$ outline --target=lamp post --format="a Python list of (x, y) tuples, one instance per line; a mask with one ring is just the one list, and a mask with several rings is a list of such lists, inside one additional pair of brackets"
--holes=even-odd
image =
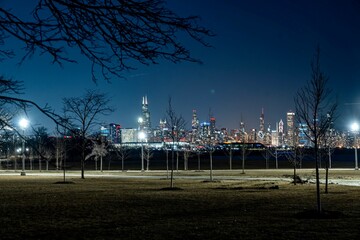
[(143, 143), (144, 139), (145, 141), (146, 135), (143, 131), (140, 131), (138, 135), (139, 139), (141, 142), (141, 171), (144, 171), (144, 154)]
[(359, 124), (356, 122), (354, 122), (351, 126), (351, 130), (354, 134), (354, 142), (355, 158), (355, 170), (358, 170), (359, 169), (358, 166), (357, 148), (357, 141), (356, 134), (358, 133), (359, 129)]
[(27, 119), (23, 118), (19, 121), (19, 125), (22, 130), (23, 130), (23, 134), (22, 149), (22, 167), (21, 176), (26, 176), (25, 167), (25, 130), (28, 126), (29, 125), (29, 121)]

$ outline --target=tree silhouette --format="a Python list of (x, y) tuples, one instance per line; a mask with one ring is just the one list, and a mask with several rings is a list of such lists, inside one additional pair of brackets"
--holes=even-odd
[[(165, 2), (160, 0), (144, 0), (140, 1), (128, 0), (38, 0), (33, 3), (32, 15), (21, 16), (17, 10), (20, 6), (15, 6), (11, 9), (0, 8), (0, 44), (5, 45), (14, 39), (18, 40), (24, 45), (25, 53), (21, 59), (22, 62), (37, 53), (48, 54), (52, 57), (52, 62), (60, 64), (64, 62), (77, 62), (76, 58), (69, 56), (69, 49), (78, 49), (92, 64), (93, 81), (98, 79), (97, 70), (104, 79), (109, 80), (111, 75), (121, 76), (124, 70), (135, 69), (135, 62), (147, 65), (157, 63), (160, 58), (176, 62), (183, 61), (200, 62), (191, 56), (190, 51), (177, 39), (180, 34), (188, 36), (203, 45), (208, 46), (204, 38), (213, 35), (210, 31), (198, 24), (199, 18), (195, 16), (181, 17), (176, 14), (165, 6)], [(4, 59), (14, 56), (14, 52), (5, 48), (0, 50), (0, 57)]]
[(328, 78), (320, 68), (320, 48), (317, 47), (311, 66), (311, 78), (304, 87), (297, 92), (295, 99), (296, 114), (298, 122), (306, 124), (308, 131), (305, 132), (306, 136), (311, 140), (314, 146), (314, 152), (316, 176), (317, 211), (321, 212), (320, 186), (319, 173), (319, 149), (321, 140), (325, 137), (326, 132), (328, 131), (329, 127), (333, 120), (337, 105), (331, 97), (331, 91), (328, 87)]
[[(8, 9), (0, 7), (0, 62), (13, 57), (19, 54), (11, 49), (13, 42), (20, 43), (19, 49), (24, 49), (20, 56), (20, 63), (37, 54), (50, 56), (53, 62), (61, 65), (65, 62), (75, 63), (79, 61), (79, 56), (70, 53), (79, 52), (92, 63), (91, 68), (92, 78), (95, 82), (101, 77), (109, 81), (112, 76), (122, 77), (123, 70), (134, 70), (138, 64), (148, 65), (158, 63), (162, 58), (176, 63), (181, 61), (200, 62), (200, 60), (192, 57), (189, 50), (181, 42), (179, 36), (185, 36), (205, 46), (210, 46), (204, 39), (214, 35), (207, 29), (198, 24), (199, 18), (195, 16), (183, 17), (179, 16), (165, 6), (165, 2), (161, 0), (144, 0), (140, 1), (130, 0), (38, 0), (25, 3), (33, 6), (26, 15), (21, 15), (24, 9), (22, 5), (15, 5)], [(29, 106), (33, 106), (52, 120), (59, 126), (64, 127), (66, 120), (59, 115), (48, 105), (42, 106), (31, 100), (18, 97), (22, 89), (21, 81), (0, 77), (0, 102), (3, 110), (4, 104), (13, 103), (24, 109)], [(0, 118), (1, 123), (5, 122)]]
[(81, 97), (65, 98), (63, 99), (64, 109), (64, 113), (69, 120), (68, 127), (73, 130), (78, 129), (77, 133), (78, 141), (81, 151), (81, 178), (84, 178), (85, 163), (86, 157), (86, 149), (89, 142), (89, 135), (95, 126), (99, 125), (98, 117), (101, 115), (105, 115), (109, 114), (113, 112), (113, 108), (109, 106), (110, 99), (104, 94), (96, 91), (89, 90)]
[(169, 135), (172, 141), (172, 145), (171, 152), (172, 153), (171, 160), (171, 173), (170, 188), (174, 187), (173, 179), (174, 163), (174, 158), (175, 144), (179, 144), (178, 143), (181, 137), (181, 131), (185, 126), (186, 122), (182, 116), (177, 114), (173, 108), (172, 103), (171, 97), (169, 97), (168, 102), (168, 108), (166, 111), (166, 126), (169, 130)]

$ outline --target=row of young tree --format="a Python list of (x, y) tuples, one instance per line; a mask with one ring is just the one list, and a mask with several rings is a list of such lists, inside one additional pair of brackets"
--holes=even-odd
[[(145, 0), (140, 1), (64, 0), (38, 0), (33, 2), (33, 7), (30, 15), (22, 16), (20, 11), (21, 5), (8, 9), (0, 8), (0, 61), (19, 56), (19, 54), (11, 49), (11, 43), (16, 42), (23, 45), (18, 62), (23, 62), (37, 54), (51, 56), (52, 62), (61, 65), (65, 62), (73, 63), (77, 61), (70, 53), (77, 49), (90, 62), (93, 81), (97, 81), (100, 77), (109, 81), (112, 76), (121, 77), (124, 70), (133, 70), (138, 63), (147, 65), (157, 63), (159, 59), (164, 59), (174, 62), (184, 61), (199, 62), (181, 42), (179, 36), (187, 36), (203, 45), (208, 46), (204, 38), (214, 35), (210, 31), (198, 24), (198, 17), (181, 17), (168, 9), (163, 1)], [(48, 105), (42, 106), (31, 100), (19, 96), (23, 91), (22, 81), (0, 76), (0, 127), (16, 130), (12, 123), (13, 116), (21, 110), (26, 111), (31, 105), (53, 120), (59, 128), (65, 128), (69, 130), (80, 127), (78, 135), (81, 148), (82, 179), (84, 175), (88, 134), (96, 116), (109, 112), (109, 107), (101, 108), (106, 105), (92, 105), (97, 101), (87, 102), (80, 98), (68, 99), (64, 115), (56, 113)], [(312, 66), (312, 74), (310, 80), (297, 94), (295, 98), (296, 113), (301, 123), (305, 122), (309, 130), (309, 138), (314, 142), (317, 195), (317, 210), (321, 211), (318, 150), (320, 142), (334, 116), (336, 105), (329, 101), (328, 79), (320, 68), (320, 51), (317, 49)], [(179, 122), (183, 122), (182, 117), (168, 111), (171, 124), (172, 138), (175, 143), (178, 136)], [(88, 116), (88, 107), (96, 114)], [(103, 99), (101, 95), (94, 95), (107, 103), (107, 99)], [(173, 156), (171, 167), (173, 171)]]
[[(101, 77), (107, 81), (114, 77), (122, 78), (123, 71), (133, 70), (138, 63), (146, 65), (157, 63), (160, 58), (176, 63), (182, 61), (201, 62), (192, 56), (187, 48), (183, 45), (178, 36), (187, 37), (205, 46), (210, 46), (205, 39), (213, 35), (211, 31), (199, 24), (199, 18), (195, 16), (181, 17), (166, 7), (165, 2), (149, 0), (136, 1), (68, 0), (39, 0), (26, 3), (31, 6), (25, 16), (20, 6), (12, 6), (6, 9), (0, 6), (0, 62), (12, 58), (19, 57), (19, 64), (37, 55), (47, 55), (52, 58), (52, 62), (61, 66), (65, 63), (77, 63), (77, 56), (69, 53), (80, 52), (91, 64), (92, 81), (97, 82)], [(22, 81), (6, 77), (3, 74), (0, 78), (0, 129), (11, 129), (21, 136), (12, 122), (13, 117), (22, 112), (26, 112), (30, 108), (35, 108), (54, 121), (59, 129), (65, 129), (77, 135), (81, 153), (81, 177), (84, 178), (84, 166), (86, 158), (86, 150), (91, 129), (97, 123), (96, 118), (100, 115), (107, 114), (113, 110), (108, 104), (108, 98), (104, 95), (95, 91), (88, 91), (84, 97), (79, 97), (64, 99), (64, 114), (55, 112), (49, 105), (42, 106), (35, 102), (20, 95), (24, 90)], [(23, 50), (16, 53), (11, 47), (14, 42), (20, 45), (17, 49)], [(80, 130), (72, 132), (75, 128)]]

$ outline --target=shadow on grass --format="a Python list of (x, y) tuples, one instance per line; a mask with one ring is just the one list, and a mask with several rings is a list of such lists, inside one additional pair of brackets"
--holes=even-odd
[(159, 190), (164, 191), (180, 191), (184, 189), (177, 187), (165, 187), (167, 188), (162, 188)]
[(242, 186), (238, 187), (218, 187), (214, 189), (223, 190), (275, 190), (279, 189), (279, 186), (277, 185), (272, 185), (274, 186), (264, 187), (266, 186), (252, 187), (240, 187)]
[(339, 211), (331, 211), (323, 210), (320, 212), (319, 212), (316, 210), (305, 210), (294, 215), (295, 218), (302, 219), (337, 219), (346, 218), (347, 216), (343, 213)]
[(55, 184), (76, 184), (74, 182), (70, 181), (59, 181), (57, 182), (53, 183)]

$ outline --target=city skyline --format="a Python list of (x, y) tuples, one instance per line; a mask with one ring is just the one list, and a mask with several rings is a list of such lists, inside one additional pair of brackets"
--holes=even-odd
[[(207, 120), (210, 111), (217, 120), (217, 126), (232, 129), (240, 127), (240, 122), (244, 121), (247, 129), (259, 128), (259, 116), (263, 107), (265, 114), (265, 126), (269, 123), (273, 126), (281, 119), (285, 120), (287, 111), (294, 110), (293, 99), (297, 90), (311, 77), (310, 63), (316, 46), (320, 44), (322, 68), (330, 80), (330, 85), (339, 101), (339, 118), (335, 124), (339, 129), (346, 129), (354, 119), (360, 121), (360, 98), (356, 90), (360, 88), (360, 46), (360, 27), (359, 4), (355, 1), (311, 1), (307, 0), (297, 3), (290, 1), (228, 1), (224, 2), (199, 0), (195, 1), (167, 2), (168, 7), (180, 15), (197, 15), (201, 17), (200, 23), (214, 32), (217, 35), (206, 40), (213, 46), (208, 49), (184, 37), (183, 41), (190, 50), (193, 56), (202, 60), (203, 64), (185, 63), (175, 64), (160, 60), (159, 64), (147, 66), (136, 65), (136, 70), (123, 72), (124, 79), (111, 78), (111, 84), (100, 79), (96, 84), (91, 81), (91, 64), (79, 55), (79, 64), (65, 63), (63, 67), (50, 64), (49, 56), (34, 56), (19, 66), (19, 57), (2, 63), (1, 70), (5, 75), (24, 82), (25, 88), (22, 97), (33, 100), (42, 106), (49, 104), (59, 114), (62, 109), (62, 98), (81, 96), (87, 88), (93, 88), (109, 94), (116, 112), (104, 118), (104, 122), (114, 122), (126, 127), (135, 127), (140, 114), (141, 96), (148, 95), (152, 123), (156, 124), (165, 116), (168, 96), (172, 97), (175, 111), (185, 117), (190, 128), (192, 110), (196, 108), (199, 121)], [(38, 112), (31, 110), (29, 116), (31, 123), (45, 126), (52, 132), (53, 124)], [(15, 8), (17, 0), (10, 3), (2, 3), (9, 8)], [(15, 40), (12, 47), (21, 53), (21, 47)], [(20, 12), (28, 14), (26, 6)]]

